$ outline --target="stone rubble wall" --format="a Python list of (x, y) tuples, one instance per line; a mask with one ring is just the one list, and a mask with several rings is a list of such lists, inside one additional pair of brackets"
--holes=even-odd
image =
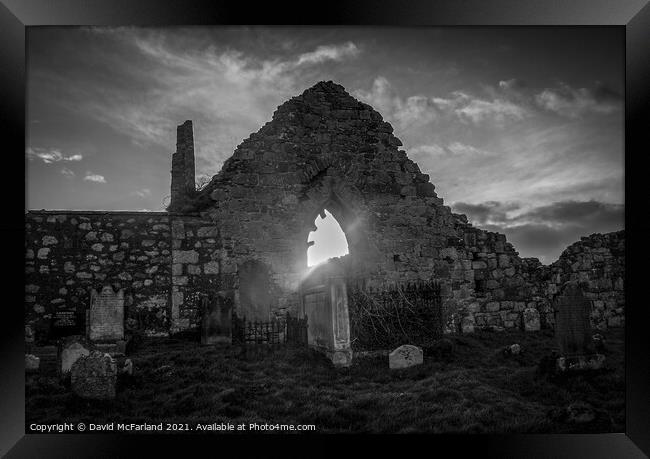
[(454, 291), (456, 303), (452, 303), (457, 315), (455, 323), (456, 329), (460, 328), (463, 318), (469, 318), (476, 328), (491, 328), (496, 329), (523, 328), (523, 311), (531, 307), (539, 312), (542, 326), (551, 328), (554, 322), (551, 304), (545, 293), (545, 288), (538, 285), (538, 270), (544, 266), (535, 258), (521, 258), (503, 234), (483, 230), (472, 226), (463, 215), (455, 215), (459, 240), (454, 250), (446, 249), (451, 252), (450, 261), (454, 260), (452, 266), (454, 279), (461, 287), (458, 292)]
[(172, 238), (171, 283), (171, 333), (199, 327), (201, 302), (204, 295), (232, 292), (236, 284), (236, 266), (230, 257), (228, 248), (224, 247), (222, 239), (218, 229), (212, 221), (207, 221), (199, 217), (185, 216), (173, 218), (171, 226)]
[(26, 215), (25, 260), (25, 324), (30, 326), (42, 340), (56, 311), (72, 310), (81, 313), (90, 307), (90, 293), (93, 288), (99, 292), (104, 285), (111, 285), (115, 291), (125, 288), (125, 324), (127, 333), (138, 329), (149, 335), (163, 335), (197, 326), (201, 295), (233, 287), (235, 282), (232, 265), (227, 260), (228, 252), (224, 251), (215, 228), (198, 217), (157, 212), (41, 211), (30, 211)]
[(538, 310), (542, 328), (552, 328), (554, 324), (553, 300), (564, 283), (571, 280), (579, 281), (585, 296), (593, 302), (592, 325), (599, 329), (624, 326), (624, 290), (625, 265), (624, 250), (624, 231), (605, 234), (596, 234), (586, 237), (568, 247), (555, 262), (546, 267), (535, 258), (521, 258), (503, 234), (491, 232), (472, 227), (464, 215), (456, 215), (459, 237), (463, 241), (455, 247), (446, 249), (452, 272), (452, 285), (461, 287), (453, 291), (455, 301), (448, 302), (448, 314), (456, 316), (452, 329), (460, 329), (462, 320), (467, 317), (477, 328), (507, 329), (523, 327), (523, 311), (529, 308)]
[(547, 297), (551, 298), (558, 294), (562, 285), (569, 281), (578, 281), (586, 298), (592, 301), (593, 306), (591, 315), (592, 327), (599, 329), (624, 326), (625, 322), (624, 310), (625, 306), (625, 294), (624, 290), (625, 276), (625, 235), (624, 230), (610, 233), (602, 234), (598, 233), (585, 237), (569, 246), (560, 256), (558, 260), (538, 272), (537, 281), (546, 291)]
[(37, 332), (46, 330), (56, 310), (74, 310), (82, 312), (90, 307), (90, 292), (93, 288), (100, 291), (103, 285), (111, 285), (116, 292), (123, 287), (126, 293), (125, 305), (126, 329), (142, 328), (150, 334), (165, 333), (168, 328), (168, 309), (171, 269), (171, 235), (168, 213), (139, 212), (29, 211), (26, 215), (26, 235), (25, 239), (26, 261), (25, 305), (26, 323)]

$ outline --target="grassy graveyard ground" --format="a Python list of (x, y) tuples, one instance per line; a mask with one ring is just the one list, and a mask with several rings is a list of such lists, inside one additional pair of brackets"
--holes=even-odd
[[(315, 424), (317, 432), (411, 432), (510, 433), (514, 432), (575, 433), (624, 432), (624, 330), (611, 330), (604, 333), (607, 359), (605, 368), (588, 374), (577, 374), (560, 378), (538, 373), (538, 363), (556, 346), (551, 332), (478, 332), (472, 335), (447, 337), (454, 347), (448, 356), (436, 355), (435, 349), (425, 349), (424, 365), (401, 370), (389, 370), (386, 357), (358, 358), (350, 368), (334, 368), (326, 358), (308, 349), (280, 348), (266, 354), (243, 353), (241, 348), (220, 349), (202, 346), (187, 339), (149, 339), (129, 356), (134, 364), (134, 380), (129, 384), (119, 379), (117, 399), (104, 402), (91, 402), (78, 399), (52, 375), (27, 375), (26, 398), (26, 424), (71, 422), (102, 423), (118, 422), (135, 423), (187, 423), (192, 427), (199, 423)], [(500, 349), (517, 342), (523, 350), (519, 355), (505, 356)]]

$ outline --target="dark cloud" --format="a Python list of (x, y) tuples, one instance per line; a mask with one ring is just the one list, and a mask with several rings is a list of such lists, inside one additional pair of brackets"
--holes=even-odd
[(517, 217), (516, 220), (525, 221), (527, 220), (542, 223), (546, 222), (564, 224), (570, 223), (581, 224), (590, 223), (598, 225), (609, 224), (623, 224), (624, 218), (624, 205), (620, 204), (611, 204), (592, 200), (583, 202), (575, 201), (568, 201), (556, 202), (549, 205), (538, 207)]
[(608, 102), (613, 101), (620, 102), (623, 98), (623, 94), (604, 84), (598, 81), (593, 91), (593, 96), (597, 102)]
[(468, 215), (469, 220), (477, 224), (483, 224), (501, 222), (506, 222), (510, 219), (507, 216), (507, 212), (516, 210), (520, 207), (518, 203), (504, 203), (496, 201), (489, 201), (478, 204), (469, 204), (471, 203), (458, 202), (453, 205), (454, 211)]
[(509, 240), (523, 257), (536, 257), (546, 264), (553, 262), (566, 247), (584, 236), (599, 232), (604, 233), (619, 230), (624, 227), (624, 205), (599, 202), (594, 200), (581, 202), (568, 200), (537, 207), (514, 216), (508, 214), (521, 208), (518, 203), (503, 203), (496, 201), (473, 204), (459, 202), (453, 205), (454, 211), (465, 213), (472, 223), (484, 229), (505, 234)]
[(579, 118), (591, 113), (602, 114), (608, 114), (622, 109), (622, 101), (615, 91), (599, 83), (595, 88), (574, 88), (565, 83), (560, 83), (559, 86), (552, 88), (546, 88), (535, 96), (535, 100), (538, 106), (543, 109), (568, 118)]

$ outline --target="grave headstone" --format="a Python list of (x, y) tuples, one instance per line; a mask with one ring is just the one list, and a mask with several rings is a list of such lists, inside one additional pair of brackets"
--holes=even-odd
[(585, 298), (578, 283), (573, 280), (564, 284), (560, 295), (555, 300), (555, 332), (560, 351), (560, 356), (556, 362), (556, 367), (560, 372), (576, 370), (596, 370), (603, 367), (605, 360), (605, 355), (594, 353), (590, 319), (591, 307), (591, 302)]
[(220, 344), (232, 344), (232, 302), (230, 298), (225, 298), (219, 295), (214, 296), (203, 298), (202, 305), (201, 336), (201, 344), (205, 345)]
[(51, 324), (51, 338), (58, 338), (75, 335), (83, 334), (85, 330), (85, 313), (81, 314), (74, 310), (58, 310), (54, 312)]
[(94, 288), (91, 292), (91, 304), (89, 312), (89, 339), (92, 341), (115, 341), (124, 339), (124, 292), (121, 288), (116, 294), (111, 287), (107, 285), (98, 293)]
[(61, 346), (60, 357), (60, 372), (62, 376), (66, 376), (70, 371), (73, 364), (81, 357), (89, 355), (90, 351), (81, 338), (77, 339), (77, 337), (71, 337), (64, 341)]
[(39, 370), (40, 364), (40, 358), (34, 355), (30, 354), (26, 354), (25, 357), (25, 368), (27, 372), (34, 372)]
[(556, 298), (555, 307), (555, 332), (560, 350), (560, 354), (564, 356), (579, 355), (590, 353), (591, 337), (592, 336), (590, 322), (591, 302), (585, 298), (578, 283), (572, 281), (566, 283), (563, 287), (561, 294)]
[(411, 345), (403, 345), (393, 350), (389, 355), (389, 369), (400, 369), (422, 364), (423, 362), (423, 352), (421, 348)]
[(115, 360), (109, 355), (98, 351), (92, 351), (89, 355), (82, 357), (75, 362), (71, 369), (71, 383), (72, 391), (78, 396), (85, 399), (107, 400), (115, 398), (116, 393), (117, 367)]
[(539, 331), (541, 327), (540, 318), (540, 314), (536, 308), (527, 308), (523, 312), (524, 331)]

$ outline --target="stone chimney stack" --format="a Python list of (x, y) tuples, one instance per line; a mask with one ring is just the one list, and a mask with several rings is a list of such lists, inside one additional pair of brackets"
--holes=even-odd
[(169, 207), (173, 209), (178, 208), (186, 199), (194, 194), (196, 190), (195, 183), (195, 164), (194, 153), (193, 130), (192, 121), (188, 120), (177, 127), (177, 141), (176, 152), (172, 155), (171, 186), (171, 202)]

